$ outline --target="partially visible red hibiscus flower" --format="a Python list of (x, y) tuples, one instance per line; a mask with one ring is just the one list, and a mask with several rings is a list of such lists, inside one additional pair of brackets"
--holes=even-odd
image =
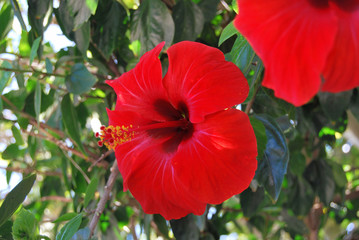
[(237, 28), (248, 40), (254, 49), (263, 61), (266, 69), (263, 85), (274, 90), (277, 97), (282, 98), (298, 106), (307, 102), (319, 91), (338, 92), (348, 90), (359, 85), (359, 0), (353, 0), (238, 0), (239, 13), (234, 23)]
[(124, 183), (124, 190), (128, 189), (139, 202), (146, 213), (151, 214), (157, 213), (168, 219), (178, 219), (190, 213), (200, 215), (204, 213), (207, 204), (218, 204), (247, 188), (254, 176), (257, 165), (256, 158), (257, 154), (256, 139), (252, 127), (246, 114), (231, 107), (244, 101), (249, 91), (247, 82), (240, 70), (232, 63), (225, 61), (223, 54), (217, 49), (193, 42), (182, 42), (174, 45), (168, 49), (169, 65), (166, 76), (162, 79), (161, 63), (158, 57), (164, 44), (160, 44), (142, 57), (136, 67), (115, 80), (106, 82), (115, 90), (117, 97), (115, 111), (108, 110), (109, 127), (102, 129), (100, 143), (114, 149), (118, 164)]

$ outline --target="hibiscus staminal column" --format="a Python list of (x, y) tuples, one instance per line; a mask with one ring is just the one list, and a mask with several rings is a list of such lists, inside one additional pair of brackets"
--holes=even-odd
[(255, 136), (247, 115), (231, 107), (244, 101), (249, 93), (248, 83), (239, 69), (232, 63), (225, 61), (223, 53), (217, 49), (193, 42), (180, 42), (170, 47), (167, 51), (169, 63), (168, 71), (163, 79), (161, 63), (158, 57), (164, 44), (162, 43), (142, 56), (136, 67), (119, 78), (106, 82), (115, 90), (117, 97), (115, 110), (106, 110), (109, 117), (109, 127), (102, 127), (101, 132), (95, 135), (100, 138), (99, 144), (114, 149), (119, 169), (123, 178), (124, 190), (129, 190), (139, 202), (147, 214), (160, 214), (167, 219), (178, 219), (190, 213), (198, 215), (204, 214), (207, 204), (218, 204), (246, 189), (254, 176), (257, 165), (257, 148)]

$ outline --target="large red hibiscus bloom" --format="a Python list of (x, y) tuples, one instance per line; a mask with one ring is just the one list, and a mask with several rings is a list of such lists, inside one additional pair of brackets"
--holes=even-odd
[(307, 102), (319, 91), (337, 92), (348, 90), (359, 85), (359, 0), (354, 0), (238, 0), (239, 13), (235, 21), (235, 25), (248, 40), (263, 61), (266, 68), (263, 85), (274, 90), (276, 96), (284, 99), (298, 106)]
[(235, 65), (225, 60), (223, 55), (219, 50), (194, 42), (182, 42), (174, 45), (168, 49), (169, 65), (167, 73), (163, 79), (161, 63), (158, 57), (164, 44), (163, 42), (142, 57), (136, 67), (115, 80), (106, 82), (115, 90), (117, 97), (115, 111), (108, 110), (109, 127), (101, 129), (101, 143), (115, 150), (118, 166), (124, 180), (124, 190), (128, 189), (139, 202), (145, 212), (150, 214), (159, 213), (167, 219), (178, 219), (190, 213), (202, 215), (207, 204), (218, 204), (247, 188), (253, 178), (257, 165), (256, 157), (257, 151), (255, 135), (246, 114), (231, 107), (244, 101), (248, 93), (248, 85), (243, 75)]

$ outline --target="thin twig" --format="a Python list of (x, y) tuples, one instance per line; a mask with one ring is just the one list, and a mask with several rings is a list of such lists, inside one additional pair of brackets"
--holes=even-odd
[(113, 153), (113, 150), (110, 150), (101, 155), (101, 157), (96, 160), (96, 161), (92, 163), (90, 167), (89, 167), (87, 171), (90, 172), (92, 171), (93, 167), (102, 161), (108, 156), (112, 153)]
[(60, 172), (52, 171), (40, 171), (32, 168), (28, 168), (12, 167), (6, 167), (0, 166), (0, 170), (1, 169), (12, 172), (16, 172), (20, 173), (29, 174), (35, 172), (37, 174), (48, 176), (57, 176), (62, 178), (63, 176)]
[(47, 76), (54, 76), (61, 77), (65, 78), (66, 76), (66, 75), (54, 73), (50, 73), (44, 72), (34, 69), (24, 70), (26, 69), (17, 69), (2, 67), (0, 67), (0, 70), (5, 71), (17, 73), (35, 73)]
[(66, 203), (72, 202), (72, 199), (71, 198), (67, 198), (63, 196), (43, 196), (45, 197), (41, 197), (40, 200), (41, 201), (55, 201), (68, 202)]
[(94, 215), (91, 221), (89, 226), (90, 232), (90, 239), (93, 235), (98, 222), (101, 215), (104, 210), (106, 204), (109, 199), (112, 189), (119, 173), (119, 172), (116, 161), (115, 160), (111, 168), (111, 173), (105, 187), (104, 193), (98, 204)]
[(63, 149), (61, 149), (63, 153), (70, 161), (75, 167), (83, 176), (88, 184), (91, 182), (91, 181), (87, 175), (82, 169), (76, 162), (75, 160), (74, 160), (69, 156), (67, 154)]
[(255, 100), (257, 94), (259, 90), (259, 84), (257, 88), (256, 88), (252, 98), (251, 99), (248, 103), (246, 107), (244, 112), (245, 112), (248, 116)]

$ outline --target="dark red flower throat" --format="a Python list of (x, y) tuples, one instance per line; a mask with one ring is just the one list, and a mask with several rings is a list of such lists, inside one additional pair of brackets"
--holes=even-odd
[(178, 104), (178, 109), (174, 108), (168, 101), (160, 99), (154, 102), (154, 110), (164, 117), (165, 121), (150, 121), (146, 124), (142, 126), (135, 126), (131, 125), (127, 126), (113, 126), (111, 125), (107, 127), (103, 126), (101, 128), (101, 132), (96, 133), (96, 137), (101, 139), (98, 143), (99, 147), (104, 145), (110, 149), (114, 149), (119, 145), (132, 140), (141, 133), (146, 132), (146, 134), (153, 138), (159, 139), (160, 138), (164, 140), (162, 147), (165, 153), (170, 153), (176, 151), (180, 143), (188, 139), (192, 136), (194, 130), (194, 126), (189, 120), (189, 112), (186, 104), (182, 102)]

